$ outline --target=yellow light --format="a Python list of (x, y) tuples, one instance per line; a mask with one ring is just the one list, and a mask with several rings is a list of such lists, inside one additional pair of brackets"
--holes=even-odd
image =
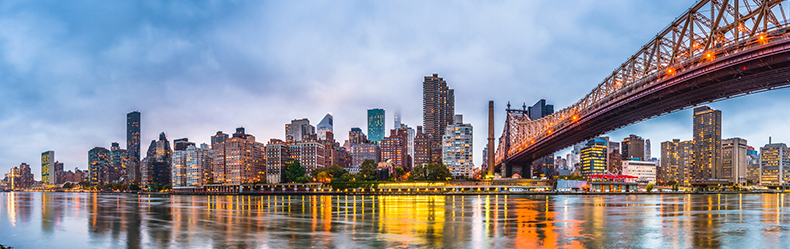
[(761, 34), (759, 37), (760, 40), (763, 40), (764, 38), (763, 34), (762, 36)]

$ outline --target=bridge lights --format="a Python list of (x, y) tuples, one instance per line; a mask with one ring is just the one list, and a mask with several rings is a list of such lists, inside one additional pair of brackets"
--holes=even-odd
[(574, 115), (573, 117), (572, 115), (572, 120), (575, 121), (577, 121), (578, 117), (578, 115)]

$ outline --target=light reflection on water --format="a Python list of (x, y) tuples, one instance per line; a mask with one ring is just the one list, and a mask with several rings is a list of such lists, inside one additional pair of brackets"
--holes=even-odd
[(784, 194), (743, 195), (739, 194), (722, 195), (522, 196), (175, 196), (169, 197), (116, 194), (62, 193), (15, 193), (0, 193), (0, 244), (21, 248), (207, 248), (238, 247), (243, 248), (412, 247), (477, 248), (555, 247), (576, 248), (666, 248), (714, 247), (757, 248), (787, 246), (790, 233), (790, 210), (786, 209)]

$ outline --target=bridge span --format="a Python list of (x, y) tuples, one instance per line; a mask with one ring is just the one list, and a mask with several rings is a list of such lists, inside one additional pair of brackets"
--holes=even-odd
[(576, 103), (553, 114), (537, 120), (531, 120), (524, 115), (508, 112), (504, 128), (496, 149), (493, 167), (488, 168), (488, 174), (493, 174), (495, 167), (502, 170), (504, 176), (511, 176), (514, 167), (521, 168), (521, 172), (528, 172), (532, 161), (578, 143), (637, 122), (701, 104), (790, 86), (790, 36), (787, 18), (790, 14), (790, 2), (783, 0), (768, 1), (734, 0), (703, 0), (698, 2), (645, 45), (588, 94)]

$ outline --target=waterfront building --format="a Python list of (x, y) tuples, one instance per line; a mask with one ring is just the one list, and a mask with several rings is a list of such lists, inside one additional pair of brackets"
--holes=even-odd
[(657, 166), (655, 162), (631, 160), (632, 161), (623, 161), (623, 175), (635, 176), (638, 177), (638, 181), (644, 183), (651, 183), (655, 184), (657, 175)]
[(56, 181), (57, 172), (54, 171), (54, 164), (55, 160), (54, 155), (54, 151), (46, 151), (41, 154), (41, 167), (42, 183), (47, 184), (54, 185)]
[(89, 181), (91, 185), (102, 185), (110, 183), (109, 178), (109, 172), (111, 167), (110, 163), (111, 159), (110, 151), (103, 147), (95, 147), (88, 152), (89, 171)]
[(54, 172), (57, 172), (55, 176), (55, 184), (60, 184), (64, 183), (59, 179), (61, 179), (61, 175), (64, 173), (63, 168), (64, 170), (63, 163), (56, 161), (54, 164)]
[(463, 123), (463, 116), (459, 114), (460, 115), (455, 115), (455, 123), (447, 126), (446, 130), (442, 138), (442, 158), (443, 162), (447, 167), (454, 178), (465, 177), (472, 178), (474, 173), (473, 154), (473, 128), (471, 124), (467, 123)]
[(749, 160), (747, 154), (748, 146), (746, 140), (738, 137), (722, 140), (722, 159), (723, 179), (729, 179), (730, 182), (734, 184), (746, 184), (747, 178), (747, 172)]
[(76, 167), (75, 166), (75, 170), (73, 172), (69, 170), (70, 171), (64, 171), (60, 176), (60, 184), (68, 182), (76, 183), (80, 182), (85, 181), (86, 177), (86, 176), (85, 172)]
[(367, 136), (366, 136), (360, 128), (356, 127), (353, 127), (349, 132), (349, 141), (351, 145), (366, 143), (368, 142)]
[(152, 140), (151, 144), (148, 149), (146, 158), (144, 158), (141, 164), (141, 186), (149, 186), (155, 183), (162, 186), (166, 185), (171, 183), (172, 153), (173, 153), (170, 144), (164, 132), (159, 134), (159, 140)]
[[(230, 185), (239, 185), (245, 183), (254, 183), (260, 181), (265, 181), (266, 173), (266, 161), (263, 144), (256, 142), (253, 135), (245, 133), (244, 128), (237, 128), (232, 137), (217, 145), (213, 150), (214, 155), (213, 164), (214, 183), (218, 183)], [(300, 134), (298, 132), (290, 134)]]
[(364, 160), (372, 160), (377, 163), (381, 162), (381, 157), (382, 157), (380, 148), (378, 145), (371, 143), (367, 143), (365, 144), (357, 144), (352, 146), (352, 163), (351, 168), (359, 168)]
[(581, 150), (580, 161), (580, 172), (582, 176), (586, 177), (590, 175), (601, 175), (606, 174), (607, 162), (606, 160), (608, 148), (607, 141), (604, 139), (599, 137), (588, 141)]
[(185, 151), (186, 157), (185, 163), (186, 169), (186, 186), (201, 186), (213, 182), (213, 158), (212, 151), (207, 144), (203, 143), (199, 148), (192, 144), (188, 145)]
[(622, 172), (622, 157), (619, 151), (619, 144), (618, 142), (609, 141), (610, 145), (612, 143), (616, 143), (618, 144), (615, 148), (611, 148), (611, 145), (610, 147), (610, 151), (608, 155), (607, 171), (612, 174), (616, 175), (620, 175)]
[(721, 111), (713, 109), (707, 106), (694, 108), (693, 124), (694, 144), (694, 162), (692, 170), (692, 181), (703, 181), (715, 179), (729, 179), (724, 173), (722, 166), (721, 141)]
[(627, 161), (631, 160), (635, 158), (638, 160), (643, 160), (647, 161), (649, 159), (645, 157), (644, 149), (645, 145), (643, 138), (633, 134), (628, 137), (624, 138), (621, 143), (621, 156), (623, 161)]
[(682, 176), (682, 184), (679, 178), (678, 182), (682, 185), (686, 186), (690, 185), (692, 170), (694, 163), (694, 140), (689, 140), (687, 141), (683, 141), (679, 143), (677, 148), (678, 158), (678, 174)]
[(285, 169), (286, 165), (293, 162), (294, 160), (291, 156), (291, 147), (281, 140), (277, 139), (272, 139), (265, 145), (266, 169), (266, 179), (267, 183), (276, 184), (282, 181), (283, 170)]
[(751, 184), (759, 183), (760, 169), (760, 160), (759, 153), (755, 149), (755, 148), (751, 146), (747, 146), (747, 159), (748, 163), (747, 168), (747, 181), (751, 181)]
[(141, 123), (140, 112), (134, 111), (127, 114), (127, 146), (126, 146), (128, 161), (126, 173), (127, 173), (126, 179), (130, 183), (134, 182), (141, 183), (141, 160), (140, 151), (141, 143), (140, 134), (141, 129), (140, 127)]
[(21, 163), (19, 167), (14, 167), (4, 176), (9, 188), (15, 190), (19, 190), (28, 189), (32, 187), (34, 183), (34, 178), (33, 174), (29, 165), (25, 163)]
[(301, 166), (305, 168), (305, 174), (309, 175), (311, 171), (320, 168), (324, 168), (329, 166), (327, 158), (328, 158), (327, 153), (326, 146), (322, 143), (318, 141), (310, 139), (312, 140), (303, 141), (291, 147), (291, 152), (296, 155), (296, 159), (300, 162)]
[(414, 158), (413, 156), (414, 161), (413, 165), (417, 166), (431, 163), (431, 146), (430, 148), (431, 142), (430, 135), (423, 132), (423, 127), (418, 125), (414, 140)]
[(186, 138), (180, 139), (174, 139), (174, 149), (172, 154), (171, 179), (171, 183), (172, 187), (183, 187), (187, 186), (187, 169), (186, 165), (187, 157), (186, 147), (188, 143)]
[(786, 144), (782, 143), (770, 143), (770, 139), (768, 144), (760, 148), (760, 166), (761, 170), (760, 179), (760, 185), (772, 188), (780, 188), (785, 189), (790, 186), (790, 153)]
[(310, 121), (306, 118), (301, 119), (296, 119), (292, 120), (290, 124), (285, 124), (285, 133), (286, 141), (291, 142), (299, 142), (308, 139), (312, 135), (316, 133), (316, 130), (314, 126), (310, 125)]
[(415, 130), (407, 125), (401, 123), (399, 127), (405, 130), (407, 134), (407, 140), (406, 145), (407, 149), (407, 153), (409, 156), (410, 160), (409, 165), (414, 165), (414, 145), (414, 141), (416, 134)]
[(684, 172), (684, 168), (680, 165), (682, 152), (679, 139), (674, 139), (674, 140), (661, 143), (661, 156), (660, 165), (661, 171), (657, 178), (660, 183), (665, 184), (674, 183), (679, 184), (683, 184)]
[(316, 127), (317, 131), (317, 136), (319, 140), (327, 140), (327, 132), (333, 132), (333, 116), (330, 114), (326, 114), (324, 117)]
[(431, 140), (430, 153), (431, 159), (431, 163), (438, 163), (442, 162), (442, 157), (441, 140), (446, 130), (446, 126), (454, 124), (455, 105), (454, 90), (448, 87), (447, 82), (436, 74), (430, 76), (425, 76), (423, 84), (423, 127), (424, 131)]
[(18, 167), (14, 167), (10, 169), (9, 173), (5, 174), (5, 176), (4, 180), (11, 190), (17, 190), (22, 189), (24, 188), (20, 186), (20, 175), (19, 171), (20, 171)]
[(367, 109), (367, 116), (368, 138), (372, 143), (380, 143), (383, 138), (384, 138), (385, 134), (385, 110), (377, 108), (375, 109)]
[(111, 162), (110, 167), (108, 171), (108, 182), (115, 182), (124, 180), (128, 176), (127, 172), (127, 168), (129, 164), (128, 151), (120, 148), (119, 143), (113, 142), (111, 145), (110, 153), (111, 155)]
[(393, 167), (402, 167), (405, 171), (410, 171), (411, 167), (407, 149), (408, 131), (402, 128), (397, 129), (392, 129), (389, 136), (382, 139), (381, 144), (381, 163), (390, 160)]

